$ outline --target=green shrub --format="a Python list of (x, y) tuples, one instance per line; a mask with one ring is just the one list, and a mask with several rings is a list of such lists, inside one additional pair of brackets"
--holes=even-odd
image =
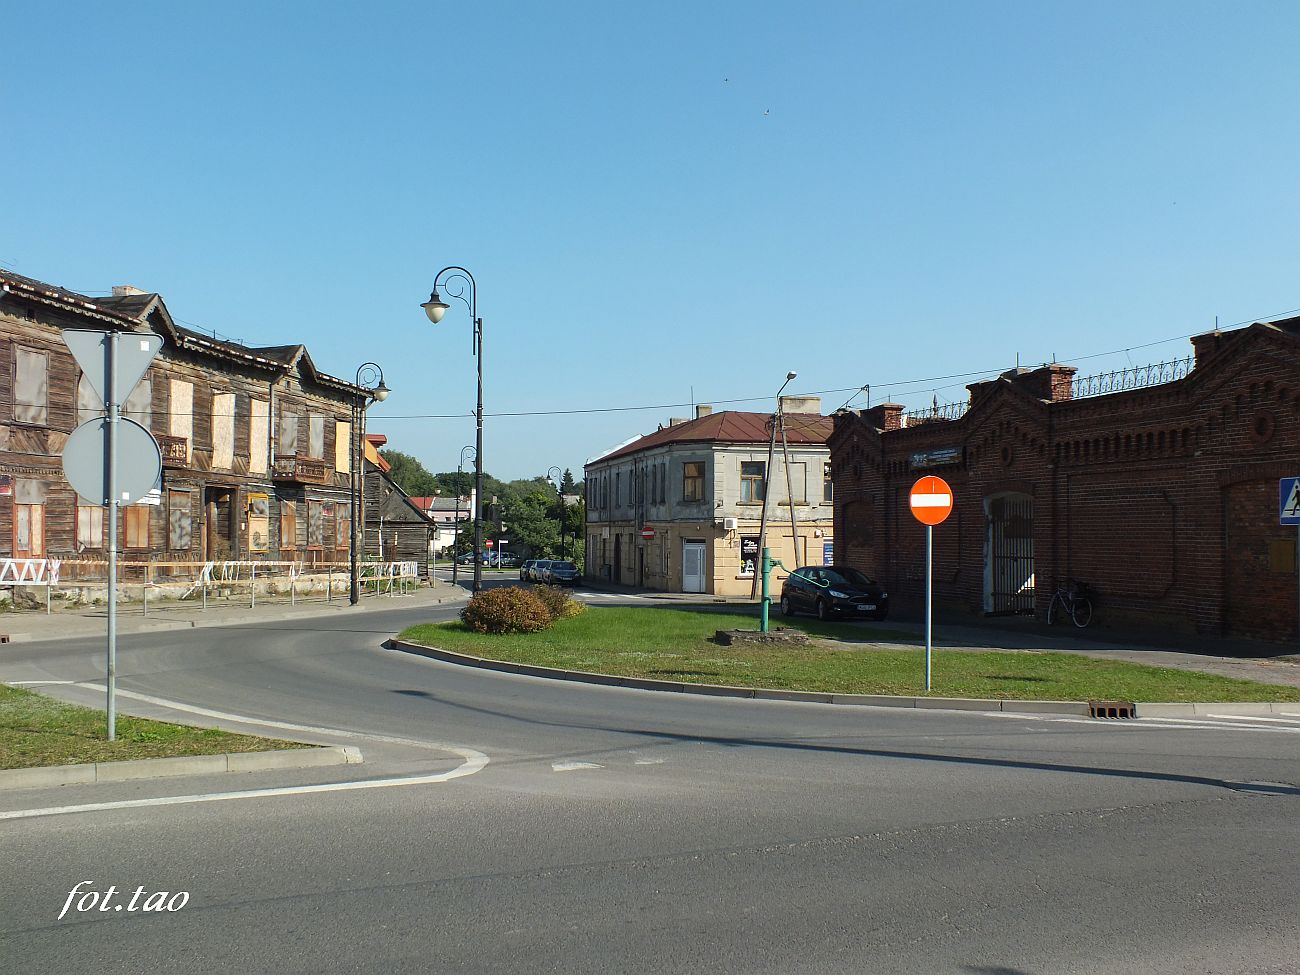
[(512, 633), (529, 633), (541, 631), (550, 625), (552, 617), (546, 605), (529, 590), (513, 586), (509, 587), (485, 589), (475, 594), (461, 614), (461, 619), (468, 628), (474, 632), (495, 634)]
[(531, 590), (547, 608), (553, 620), (563, 619), (577, 616), (586, 611), (586, 605), (571, 597), (566, 591), (556, 586), (538, 586)]

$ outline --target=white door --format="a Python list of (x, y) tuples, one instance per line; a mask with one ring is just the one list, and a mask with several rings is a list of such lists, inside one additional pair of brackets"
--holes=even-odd
[(705, 593), (705, 543), (696, 541), (684, 541), (683, 545), (682, 574), (682, 591), (690, 593)]

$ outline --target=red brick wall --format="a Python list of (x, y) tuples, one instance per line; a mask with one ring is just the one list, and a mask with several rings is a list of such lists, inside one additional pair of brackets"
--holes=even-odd
[[(961, 419), (888, 430), (878, 428), (879, 413), (838, 413), (830, 444), (835, 483), (836, 558), (884, 581), (897, 605), (917, 609), (923, 600), (924, 530), (909, 514), (906, 495), (912, 483), (925, 472), (941, 475), (954, 487), (955, 514), (936, 530), (935, 604), (977, 613), (986, 608), (986, 500), (1004, 492), (1032, 497), (1037, 614), (1044, 615), (1054, 587), (1068, 578), (1082, 579), (1098, 591), (1097, 621), (1104, 625), (1159, 627), (1189, 632), (1294, 640), (1300, 630), (1294, 548), (1297, 530), (1277, 525), (1277, 479), (1300, 474), (1300, 338), (1285, 329), (1259, 325), (1197, 344), (1197, 366), (1187, 378), (1163, 385), (1078, 400), (1068, 400), (1070, 367), (1052, 367), (973, 386), (971, 409)], [(957, 447), (961, 462), (941, 467), (912, 467), (913, 453)]]

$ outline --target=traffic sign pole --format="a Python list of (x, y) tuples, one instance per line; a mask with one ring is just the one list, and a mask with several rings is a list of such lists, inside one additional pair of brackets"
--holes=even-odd
[(925, 617), (925, 691), (930, 692), (932, 685), (932, 589), (933, 567), (933, 526), (940, 524), (950, 516), (953, 506), (953, 491), (943, 478), (931, 475), (920, 478), (912, 487), (909, 497), (909, 507), (915, 519), (926, 526)]
[(116, 448), (119, 408), (115, 386), (118, 333), (114, 330), (109, 337), (105, 403), (108, 415), (107, 460), (107, 501), (109, 509), (108, 576), (109, 583), (108, 602), (106, 682), (107, 698), (107, 737), (110, 742), (116, 739), (115, 720), (116, 716), (115, 699), (116, 643), (117, 551), (119, 502), (117, 488), (117, 461)]
[(925, 689), (928, 693), (931, 689), (932, 675), (932, 549), (933, 526), (926, 525), (926, 575), (925, 648)]

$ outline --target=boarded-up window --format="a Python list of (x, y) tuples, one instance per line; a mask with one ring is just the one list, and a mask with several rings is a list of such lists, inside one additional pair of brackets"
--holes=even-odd
[(14, 556), (18, 558), (39, 558), (45, 555), (44, 534), (44, 506), (39, 504), (14, 504), (13, 509), (13, 531), (14, 535), (13, 548)]
[(168, 490), (168, 549), (175, 551), (188, 551), (192, 544), (192, 520), (191, 491)]
[(122, 513), (124, 525), (124, 546), (129, 549), (149, 549), (149, 534), (150, 506), (136, 504), (122, 508)]
[(324, 529), (324, 515), (322, 501), (310, 500), (308, 503), (307, 548), (319, 548), (323, 547)]
[(14, 398), (14, 422), (43, 425), (47, 423), (48, 377), (48, 354), (44, 352), (15, 348)]
[(169, 434), (174, 437), (184, 438), (187, 442), (187, 463), (191, 460), (193, 425), (193, 383), (174, 379), (170, 381)]
[(87, 376), (83, 373), (79, 378), (77, 390), (77, 423), (81, 424), (104, 414), (103, 402), (95, 392)]
[(346, 421), (335, 421), (335, 467), (337, 472), (344, 473), (351, 473), (351, 423)]
[(336, 508), (337, 515), (336, 522), (336, 548), (342, 550), (350, 550), (351, 514), (350, 507), (337, 503)]
[(296, 455), (298, 447), (299, 416), (295, 413), (289, 412), (282, 408), (279, 422), (277, 446), (277, 454), (287, 456)]
[(152, 432), (152, 382), (148, 379), (143, 379), (137, 385), (123, 405), (122, 415), (138, 423)]
[(266, 553), (269, 549), (269, 498), (267, 494), (249, 494), (248, 505), (249, 552)]
[(308, 456), (317, 459), (324, 459), (324, 453), (325, 417), (318, 415), (310, 415), (309, 422)]
[(296, 502), (283, 500), (280, 503), (281, 507), (280, 520), (280, 547), (282, 551), (296, 548), (297, 521), (296, 516)]
[(77, 508), (77, 546), (79, 551), (85, 549), (104, 549), (104, 541), (105, 507), (88, 505), (78, 503)]
[(267, 472), (267, 456), (269, 429), (269, 404), (265, 401), (254, 399), (250, 401), (249, 438), (249, 471), (254, 474)]
[(236, 396), (232, 393), (217, 393), (212, 398), (212, 426), (213, 468), (225, 470), (232, 468), (234, 459), (235, 420)]

